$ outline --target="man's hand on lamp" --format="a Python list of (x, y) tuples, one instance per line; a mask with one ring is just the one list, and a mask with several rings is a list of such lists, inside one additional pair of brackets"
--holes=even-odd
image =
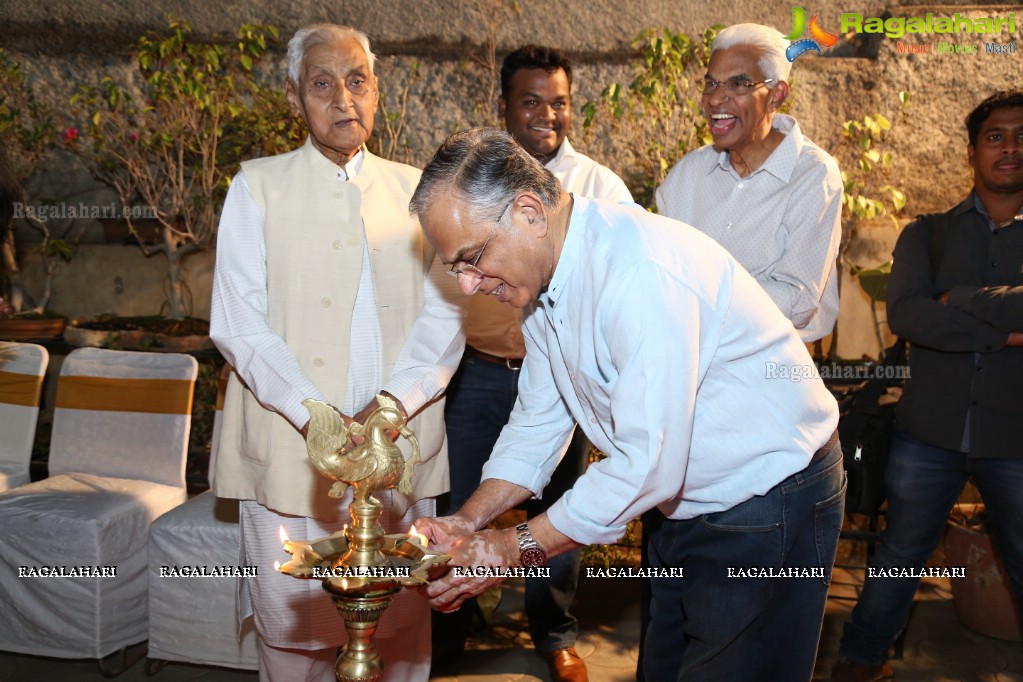
[[(503, 577), (472, 574), (472, 570), (458, 572), (453, 567), (472, 569), (483, 568), (508, 569), (519, 565), (519, 551), (514, 529), (494, 530), (484, 530), (473, 533), (458, 521), (450, 522), (458, 516), (438, 519), (420, 519), (415, 522), (417, 530), (431, 538), (431, 547), (453, 556), (448, 565), (451, 569), (420, 590), (429, 601), (432, 608), (445, 613), (457, 610), (464, 601), (503, 581)], [(470, 533), (458, 535), (459, 531)]]

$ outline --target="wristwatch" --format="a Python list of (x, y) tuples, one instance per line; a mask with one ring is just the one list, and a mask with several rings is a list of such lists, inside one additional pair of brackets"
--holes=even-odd
[(535, 540), (529, 530), (528, 524), (524, 522), (516, 526), (516, 530), (520, 554), (520, 561), (525, 568), (535, 568), (545, 566), (547, 557), (546, 553)]

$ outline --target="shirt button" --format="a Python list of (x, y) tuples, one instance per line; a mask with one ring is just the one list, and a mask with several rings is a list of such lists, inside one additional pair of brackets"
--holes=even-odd
[(741, 190), (742, 189), (744, 188), (744, 184), (742, 183), (738, 183), (737, 186), (737, 188)]
[(596, 418), (591, 418), (591, 423), (596, 424), (598, 423)]
[(331, 298), (329, 297), (324, 297), (319, 300), (321, 301), (320, 302), (321, 306), (325, 308), (329, 308), (332, 304)]
[(317, 357), (313, 359), (313, 366), (319, 368), (324, 366), (324, 360), (321, 358)]
[(343, 198), (341, 192), (335, 192), (334, 194), (334, 198), (339, 199)]
[(334, 250), (342, 250), (343, 246), (341, 241), (339, 240), (335, 240), (332, 242), (332, 246)]

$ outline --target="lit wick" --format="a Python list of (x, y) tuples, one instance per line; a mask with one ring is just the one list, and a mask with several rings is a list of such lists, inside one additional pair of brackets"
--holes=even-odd
[(412, 539), (418, 539), (420, 544), (424, 549), (428, 547), (428, 538), (424, 535), (418, 532), (414, 524), (413, 523), (410, 529), (407, 534), (408, 537)]

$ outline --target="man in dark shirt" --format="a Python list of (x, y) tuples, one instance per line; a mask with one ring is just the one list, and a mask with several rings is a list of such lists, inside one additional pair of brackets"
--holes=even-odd
[[(897, 409), (897, 430), (892, 442), (886, 474), (889, 495), (885, 529), (872, 566), (890, 571), (921, 568), (939, 543), (949, 511), (970, 477), (977, 486), (985, 502), (995, 539), (1019, 603), (1023, 604), (1023, 380), (1023, 90), (998, 92), (981, 103), (966, 119), (969, 159), (974, 172), (974, 189), (964, 201), (946, 214), (922, 218), (904, 229), (896, 245), (887, 296), (890, 329), (911, 342), (910, 375)], [(893, 680), (895, 675), (886, 660), (888, 648), (907, 622), (919, 578), (870, 577), (845, 628), (833, 680)]]

